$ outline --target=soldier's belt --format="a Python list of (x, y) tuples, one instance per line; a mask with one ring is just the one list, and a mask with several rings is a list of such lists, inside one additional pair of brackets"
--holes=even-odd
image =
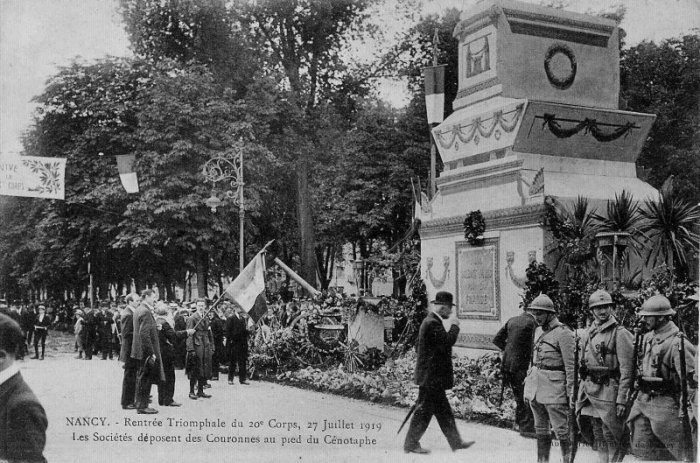
[(560, 371), (565, 372), (565, 368), (563, 365), (557, 366), (536, 365), (537, 368), (542, 370), (553, 371)]
[(672, 380), (654, 377), (642, 377), (638, 379), (639, 390), (644, 393), (651, 395), (675, 395), (679, 393), (679, 389)]
[(587, 379), (596, 384), (601, 385), (609, 385), (610, 379), (619, 380), (620, 376), (619, 370), (611, 370), (607, 367), (595, 366), (588, 367), (584, 365), (580, 369), (581, 378), (585, 380)]

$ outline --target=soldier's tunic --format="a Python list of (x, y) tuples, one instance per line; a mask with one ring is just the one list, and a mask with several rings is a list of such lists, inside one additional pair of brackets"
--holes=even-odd
[[(628, 418), (632, 432), (632, 454), (643, 460), (664, 460), (668, 450), (677, 460), (682, 457), (683, 430), (680, 416), (680, 354), (679, 350), (680, 336), (678, 327), (671, 321), (658, 330), (645, 334), (643, 340), (643, 355), (640, 376), (640, 390)], [(695, 359), (696, 349), (687, 339), (685, 342), (687, 378), (690, 386), (695, 372)], [(693, 390), (697, 386), (693, 384)]]
[(600, 326), (594, 323), (582, 334), (579, 344), (581, 351), (581, 363), (580, 374), (581, 380), (576, 408), (580, 420), (582, 415), (600, 418), (607, 429), (611, 431), (618, 444), (623, 440), (624, 423), (616, 414), (616, 405), (625, 405), (630, 390), (634, 365), (634, 343), (632, 334), (623, 327), (618, 325), (617, 320), (611, 316), (609, 320)]
[(543, 333), (535, 342), (533, 348), (532, 364), (525, 380), (524, 398), (529, 401), (535, 420), (535, 427), (538, 435), (549, 435), (551, 425), (559, 439), (568, 440), (567, 414), (569, 403), (569, 398), (573, 397), (574, 363), (574, 354), (575, 344), (573, 332), (556, 318), (543, 328)]

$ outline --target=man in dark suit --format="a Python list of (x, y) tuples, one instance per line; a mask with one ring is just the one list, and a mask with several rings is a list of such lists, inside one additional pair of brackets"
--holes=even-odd
[(241, 384), (248, 384), (246, 381), (246, 374), (248, 350), (248, 339), (247, 320), (239, 306), (227, 319), (225, 329), (229, 359), (228, 384), (233, 385), (234, 372), (237, 365), (238, 366), (239, 380)]
[(102, 360), (113, 359), (112, 338), (112, 334), (114, 322), (114, 316), (110, 308), (111, 304), (109, 300), (101, 301), (100, 313), (98, 317), (98, 331), (99, 349), (102, 354)]
[(124, 363), (124, 374), (122, 388), (121, 403), (122, 409), (135, 409), (135, 402), (136, 382), (138, 366), (138, 361), (130, 356), (133, 342), (134, 335), (133, 314), (139, 303), (139, 296), (134, 293), (127, 295), (125, 300), (127, 305), (121, 313), (121, 323), (122, 341), (119, 359)]
[(493, 344), (503, 351), (502, 366), (502, 375), (503, 386), (508, 385), (512, 389), (516, 402), (515, 425), (523, 437), (535, 437), (534, 419), (530, 408), (525, 402), (523, 396), (524, 382), (530, 363), (535, 331), (537, 327), (536, 318), (526, 310), (522, 314), (509, 319), (503, 327), (498, 331), (493, 340)]
[[(34, 325), (34, 345), (35, 355), (32, 359), (39, 359), (44, 360), (46, 338), (48, 334), (48, 330), (52, 322), (52, 317), (46, 313), (46, 308), (42, 303), (38, 307), (39, 314), (36, 317)], [(39, 344), (41, 344), (41, 355), (39, 358)]]
[(141, 301), (133, 316), (133, 328), (134, 334), (132, 345), (131, 357), (138, 361), (136, 393), (136, 406), (138, 414), (154, 414), (159, 412), (155, 409), (148, 407), (151, 386), (153, 382), (166, 381), (162, 363), (157, 327), (153, 313), (153, 307), (157, 298), (155, 292), (149, 288), (142, 292)]
[(0, 461), (46, 462), (43, 453), (46, 441), (46, 432), (48, 421), (44, 409), (28, 385), (24, 382), (16, 362), (17, 352), (23, 348), (25, 338), (20, 326), (17, 322), (7, 316), (0, 314)]
[(182, 405), (174, 400), (175, 384), (175, 369), (174, 365), (176, 353), (176, 345), (179, 340), (186, 340), (187, 336), (194, 333), (195, 329), (185, 330), (174, 330), (171, 323), (175, 323), (170, 318), (170, 310), (165, 302), (159, 302), (155, 309), (157, 329), (158, 329), (160, 349), (163, 367), (165, 374), (165, 382), (158, 382), (158, 401), (159, 405), (177, 407)]
[(99, 307), (95, 307), (85, 314), (83, 324), (83, 328), (82, 332), (83, 336), (83, 346), (85, 350), (85, 360), (92, 360), (92, 355), (96, 352), (98, 332), (98, 325), (100, 316)]
[[(428, 454), (428, 450), (421, 447), (419, 442), (434, 414), (453, 451), (470, 447), (474, 442), (466, 442), (461, 439), (451, 407), (444, 391), (454, 386), (454, 378), (452, 360), (452, 347), (456, 342), (459, 331), (459, 322), (453, 310), (453, 297), (451, 293), (441, 291), (436, 294), (435, 300), (431, 301), (434, 310), (427, 315), (420, 326), (417, 350), (417, 361), (415, 373), (415, 381), (419, 386), (419, 394), (415, 410), (404, 444), (404, 452), (409, 453)], [(442, 320), (448, 320), (450, 327), (447, 332)]]

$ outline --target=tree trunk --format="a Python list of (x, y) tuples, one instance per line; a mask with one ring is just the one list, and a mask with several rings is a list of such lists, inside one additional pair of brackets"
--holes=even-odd
[(309, 166), (308, 155), (302, 154), (296, 166), (298, 218), (300, 237), (300, 253), (301, 269), (300, 273), (303, 279), (315, 287), (317, 279), (317, 263), (315, 251), (315, 238), (309, 182)]
[(208, 275), (208, 253), (202, 249), (200, 245), (198, 245), (195, 254), (195, 258), (197, 278), (197, 290), (199, 299), (208, 297), (207, 289)]

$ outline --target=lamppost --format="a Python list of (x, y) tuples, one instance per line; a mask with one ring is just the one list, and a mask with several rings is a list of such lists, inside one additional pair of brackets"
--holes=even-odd
[(203, 174), (206, 180), (212, 182), (212, 196), (203, 202), (215, 213), (217, 208), (224, 203), (215, 195), (215, 184), (220, 181), (226, 181), (230, 183), (230, 189), (225, 191), (225, 197), (231, 199), (235, 205), (239, 206), (239, 264), (240, 272), (242, 272), (245, 265), (244, 250), (244, 218), (245, 212), (243, 196), (243, 152), (241, 147), (236, 146), (230, 150), (216, 156), (205, 163), (203, 167)]

